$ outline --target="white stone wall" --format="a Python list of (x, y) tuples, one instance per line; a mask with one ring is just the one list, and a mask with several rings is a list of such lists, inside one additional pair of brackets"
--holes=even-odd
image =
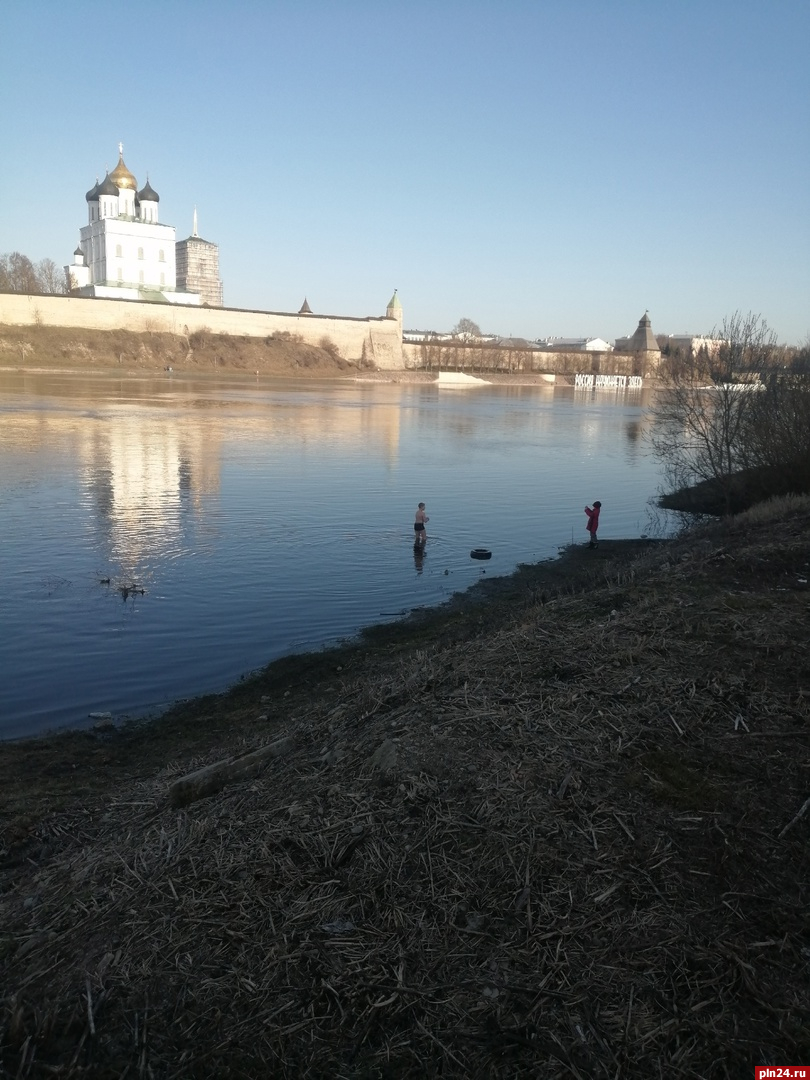
[(388, 317), (348, 318), (332, 316), (249, 311), (224, 308), (204, 308), (181, 305), (146, 304), (135, 301), (13, 294), (0, 294), (0, 325), (40, 325), (109, 330), (122, 329), (138, 333), (153, 332), (188, 334), (204, 328), (215, 334), (230, 334), (261, 338), (284, 332), (297, 335), (306, 343), (320, 345), (325, 338), (335, 345), (343, 359), (366, 363), (385, 370), (400, 370), (404, 367), (400, 320)]
[(91, 285), (88, 291), (82, 291), (79, 295), (84, 298), (118, 299), (132, 302), (134, 293), (140, 302), (154, 303), (158, 302), (171, 304), (200, 306), (200, 295), (178, 291), (161, 291), (157, 294), (152, 290), (142, 293), (125, 284), (121, 286)]

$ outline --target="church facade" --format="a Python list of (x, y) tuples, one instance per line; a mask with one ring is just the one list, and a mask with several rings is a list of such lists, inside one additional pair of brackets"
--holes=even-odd
[[(147, 179), (140, 191), (135, 177), (123, 162), (123, 148), (120, 144), (118, 165), (86, 193), (88, 221), (80, 230), (80, 239), (71, 264), (65, 267), (69, 290), (74, 296), (137, 300), (190, 305), (199, 305), (204, 302), (222, 306), (222, 288), (218, 276), (218, 248), (195, 236), (183, 243), (187, 244), (196, 239), (204, 245), (208, 256), (203, 274), (186, 275), (178, 281), (175, 227), (159, 222), (159, 196)], [(210, 281), (211, 267), (216, 279)], [(212, 261), (211, 248), (217, 256)]]

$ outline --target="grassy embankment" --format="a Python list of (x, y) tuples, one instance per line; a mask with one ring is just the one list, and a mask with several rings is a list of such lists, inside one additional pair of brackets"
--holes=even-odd
[[(10, 1076), (383, 1078), (428, 1077), (722, 1078), (752, 1076), (754, 1064), (809, 1062), (807, 870), (810, 667), (807, 651), (810, 500), (793, 498), (663, 544), (604, 543), (489, 583), (436, 612), (370, 631), (359, 645), (282, 661), (227, 694), (189, 702), (156, 723), (112, 734), (77, 734), (0, 748), (4, 840), (0, 924), (4, 1008), (0, 1064)], [(288, 736), (292, 747), (253, 776), (184, 807), (170, 805), (169, 786), (190, 770)]]
[(0, 368), (17, 368), (29, 370), (93, 370), (132, 374), (162, 371), (169, 367), (180, 373), (235, 373), (303, 377), (331, 377), (351, 374), (359, 369), (339, 356), (333, 343), (326, 336), (320, 346), (307, 345), (292, 335), (281, 333), (263, 339), (213, 334), (202, 329), (187, 336), (156, 332), (135, 333), (122, 330), (109, 331), (46, 327), (34, 325), (25, 327), (0, 327)]

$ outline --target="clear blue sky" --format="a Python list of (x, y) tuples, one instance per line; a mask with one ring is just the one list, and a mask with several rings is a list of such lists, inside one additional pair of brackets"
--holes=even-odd
[(706, 332), (735, 310), (760, 312), (784, 342), (798, 343), (810, 336), (810, 3), (806, 0), (269, 0), (142, 0), (110, 5), (80, 0), (0, 0), (0, 250), (69, 263), (86, 217), (85, 192), (116, 162), (119, 139), (128, 168), (160, 194), (160, 220), (189, 236), (196, 204), (200, 235), (218, 243), (227, 306), (296, 311), (306, 295), (316, 313), (377, 316), (398, 287), (407, 328), (448, 330), (464, 315), (488, 332), (526, 336), (618, 336), (632, 333), (647, 308), (655, 333)]

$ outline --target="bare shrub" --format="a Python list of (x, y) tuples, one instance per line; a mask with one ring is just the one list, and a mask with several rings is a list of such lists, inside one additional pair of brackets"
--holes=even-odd
[(211, 336), (211, 332), (209, 328), (203, 326), (190, 333), (188, 338), (190, 346), (194, 349), (200, 349), (205, 348), (209, 341)]
[(340, 352), (338, 347), (334, 341), (328, 336), (324, 335), (319, 341), (319, 347), (329, 354), (334, 359), (340, 359)]
[(303, 336), (299, 334), (286, 331), (278, 331), (273, 334), (269, 340), (270, 341), (278, 341), (287, 342), (295, 344), (303, 344)]
[(373, 354), (373, 346), (370, 354), (369, 350), (369, 342), (364, 338), (361, 350), (361, 355), (357, 366), (362, 370), (376, 370), (377, 366)]

